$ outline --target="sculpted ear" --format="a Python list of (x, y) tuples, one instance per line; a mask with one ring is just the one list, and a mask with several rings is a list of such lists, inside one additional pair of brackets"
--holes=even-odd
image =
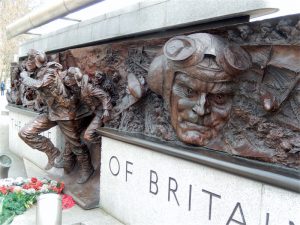
[(162, 55), (155, 58), (150, 65), (147, 77), (146, 78), (147, 83), (150, 89), (157, 94), (161, 95), (162, 97), (163, 93), (163, 87), (165, 72), (167, 61), (166, 57), (163, 55)]
[(138, 99), (140, 99), (142, 97), (143, 93), (143, 88), (140, 82), (136, 76), (132, 73), (129, 73), (127, 77), (128, 87), (129, 93), (130, 91), (131, 95)]

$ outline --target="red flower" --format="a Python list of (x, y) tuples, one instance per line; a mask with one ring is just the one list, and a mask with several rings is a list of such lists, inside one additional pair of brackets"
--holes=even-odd
[(43, 183), (41, 181), (37, 180), (36, 183), (32, 184), (31, 186), (36, 190), (40, 190), (41, 186), (42, 188)]
[(61, 187), (57, 188), (56, 189), (57, 193), (60, 194), (62, 192), (63, 188)]
[(33, 187), (29, 184), (23, 184), (22, 188), (25, 189), (29, 189)]
[(7, 191), (6, 187), (2, 186), (0, 188), (0, 192), (3, 194), (7, 194)]
[(51, 186), (50, 189), (55, 192), (59, 194), (63, 191), (64, 187), (65, 187), (64, 182), (59, 182), (55, 185), (57, 186)]
[(57, 184), (57, 188), (58, 187), (63, 189), (65, 185), (64, 186), (64, 182), (61, 182)]
[(51, 188), (54, 192), (59, 193), (58, 190), (58, 188), (57, 187), (53, 187)]
[(10, 186), (12, 187), (9, 187), (9, 192), (13, 192), (14, 188), (14, 186)]
[(63, 209), (67, 209), (73, 207), (75, 204), (75, 202), (71, 196), (64, 194), (62, 197), (62, 207)]
[(36, 186), (42, 186), (44, 184), (40, 181), (38, 180), (37, 179)]
[(36, 183), (38, 181), (37, 178), (33, 177), (32, 176), (31, 181), (32, 183)]

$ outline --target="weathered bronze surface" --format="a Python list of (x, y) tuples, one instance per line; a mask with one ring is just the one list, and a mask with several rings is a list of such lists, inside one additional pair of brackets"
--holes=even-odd
[(60, 154), (59, 150), (52, 144), (51, 140), (41, 135), (41, 133), (57, 125), (64, 135), (66, 141), (65, 146), (65, 150), (62, 154), (65, 162), (62, 166), (65, 168), (66, 172), (70, 172), (73, 168), (76, 160), (79, 165), (79, 175), (77, 179), (77, 183), (85, 183), (92, 174), (94, 170), (92, 166), (89, 152), (86, 146), (81, 142), (80, 135), (85, 126), (83, 126), (90, 114), (88, 110), (80, 101), (80, 96), (70, 92), (65, 86), (60, 76), (62, 73), (62, 66), (55, 62), (47, 62), (46, 54), (35, 51), (30, 51), (26, 63), (26, 70), (22, 71), (20, 74), (24, 86), (33, 90), (47, 106), (47, 111), (39, 115), (31, 122), (22, 128), (19, 133), (20, 138), (33, 148), (43, 152), (48, 156), (48, 164), (45, 169), (47, 170), (54, 166), (58, 166), (54, 164), (56, 159)]
[[(203, 146), (214, 151), (223, 151), (233, 155), (294, 168), (300, 168), (300, 74), (300, 40), (299, 15), (236, 25), (190, 33), (186, 30), (180, 34), (161, 37), (131, 39), (87, 47), (71, 49), (48, 55), (54, 62), (50, 65), (61, 65), (57, 72), (55, 84), (51, 93), (40, 91), (35, 87), (32, 95), (42, 92), (41, 103), (34, 105), (48, 106), (48, 111), (44, 115), (49, 121), (45, 129), (52, 125), (66, 123), (79, 124), (85, 114), (83, 108), (87, 107), (89, 113), (94, 115), (91, 122), (78, 126), (82, 136), (81, 142), (100, 142), (100, 137), (95, 132), (99, 127), (103, 126), (122, 131), (139, 133), (166, 141), (164, 142), (185, 146)], [(42, 81), (29, 58), (26, 62), (17, 67), (19, 71), (24, 70), (37, 81)], [(72, 148), (66, 148), (64, 164), (71, 169), (74, 165), (74, 156), (69, 156)], [(57, 112), (57, 118), (52, 119), (53, 102), (60, 107), (66, 107), (69, 111)], [(17, 84), (20, 79), (17, 71), (14, 75)], [(36, 130), (33, 137), (38, 138)], [(80, 141), (78, 133), (76, 141)], [(26, 84), (25, 77), (22, 84)]]
[(162, 55), (156, 57), (151, 64), (147, 78), (147, 82), (150, 89), (156, 93), (162, 96), (168, 108), (170, 115), (171, 123), (179, 139), (184, 143), (202, 146), (207, 145), (216, 140), (230, 116), (234, 86), (233, 80), (241, 73), (249, 69), (251, 65), (251, 60), (250, 55), (237, 45), (231, 45), (220, 37), (205, 33), (199, 33), (186, 36), (178, 36), (171, 39), (164, 45), (164, 51)]
[(96, 143), (100, 141), (100, 136), (96, 134), (96, 129), (102, 126), (104, 122), (108, 121), (110, 118), (110, 113), (112, 106), (111, 100), (111, 96), (106, 92), (102, 88), (106, 79), (105, 74), (98, 72), (95, 76), (93, 83), (87, 75), (83, 75), (78, 68), (70, 67), (66, 75), (63, 79), (66, 86), (74, 93), (79, 92), (81, 102), (89, 106), (90, 111), (96, 114), (84, 133), (84, 138), (86, 142)]

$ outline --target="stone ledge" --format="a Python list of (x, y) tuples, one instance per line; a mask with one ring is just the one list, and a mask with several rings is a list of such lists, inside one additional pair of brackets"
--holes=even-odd
[(157, 139), (147, 137), (139, 134), (135, 134), (116, 131), (117, 130), (106, 128), (102, 128), (98, 130), (100, 135), (120, 141), (155, 151), (180, 158), (230, 173), (275, 186), (285, 189), (300, 193), (300, 175), (298, 170), (294, 169), (286, 168), (279, 166), (238, 157), (230, 155), (226, 153), (217, 151), (209, 150), (203, 147), (192, 147), (173, 145), (169, 145)]
[[(7, 119), (9, 130), (9, 148), (13, 153), (22, 158), (30, 158), (31, 161), (39, 167), (42, 168), (47, 164), (47, 158), (45, 154), (33, 149), (26, 144), (18, 135), (18, 133), (22, 127), (26, 125), (28, 122), (33, 120), (38, 114), (37, 112), (27, 110), (23, 108), (19, 108), (14, 106), (9, 105), (6, 107), (9, 111), (9, 116)], [(54, 127), (49, 130), (42, 132), (42, 136), (43, 135), (51, 139), (55, 146), (62, 150), (64, 147), (64, 141), (62, 137), (60, 129), (58, 127)]]
[(6, 111), (1, 111), (1, 115), (5, 115), (3, 116), (9, 115), (9, 111), (8, 111), (4, 110)]
[[(160, 30), (172, 29), (176, 27), (181, 27), (215, 21), (219, 21), (228, 18), (234, 18), (246, 16), (256, 17), (268, 14), (277, 11), (269, 1), (263, 0), (255, 0), (239, 1), (231, 0), (221, 1), (224, 7), (220, 7), (220, 2), (208, 0), (202, 1), (200, 5), (198, 0), (181, 1), (174, 0), (154, 0), (150, 1), (137, 3), (131, 6), (112, 12), (97, 17), (42, 36), (22, 44), (19, 50), (19, 57), (25, 57), (28, 50), (33, 48), (42, 50), (46, 52), (58, 50), (80, 45), (124, 37), (131, 35), (135, 35), (148, 34)], [(202, 9), (205, 5), (205, 10)]]
[(8, 104), (6, 107), (7, 110), (10, 111), (18, 113), (21, 113), (23, 115), (32, 116), (36, 116), (40, 113), (30, 110), (26, 109), (21, 106), (14, 105)]

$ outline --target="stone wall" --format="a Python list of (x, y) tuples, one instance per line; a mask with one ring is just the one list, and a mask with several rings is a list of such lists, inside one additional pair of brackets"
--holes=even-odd
[[(13, 153), (22, 158), (26, 158), (26, 159), (40, 168), (43, 169), (46, 165), (48, 161), (46, 155), (28, 146), (18, 135), (18, 133), (23, 126), (28, 122), (34, 119), (38, 114), (34, 112), (23, 109), (8, 106), (9, 114), (9, 148)], [(42, 135), (47, 137), (51, 139), (55, 146), (61, 150), (64, 148), (64, 143), (62, 134), (58, 127), (54, 127), (47, 131), (42, 133)]]
[(300, 197), (298, 193), (286, 190), (253, 180), (249, 179), (206, 166), (163, 154), (146, 148), (105, 137), (102, 141), (101, 176), (100, 195), (100, 206), (113, 216), (127, 224), (138, 225), (142, 224), (153, 225), (173, 224), (178, 225), (203, 224), (207, 225), (240, 224), (270, 225), (274, 224), (287, 225), (298, 224), (300, 220), (298, 210), (300, 206)]

